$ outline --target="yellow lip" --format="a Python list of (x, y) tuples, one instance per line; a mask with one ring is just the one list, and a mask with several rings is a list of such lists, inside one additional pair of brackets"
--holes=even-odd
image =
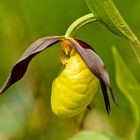
[(89, 104), (93, 98), (96, 92), (99, 82), (99, 81), (87, 67), (79, 55), (80, 54), (75, 54), (74, 56), (70, 57), (67, 63), (67, 64), (63, 70), (59, 75), (53, 82), (52, 87), (51, 101), (51, 105), (53, 113), (62, 118), (67, 118), (72, 117), (79, 114), (81, 112), (85, 110), (85, 109)]

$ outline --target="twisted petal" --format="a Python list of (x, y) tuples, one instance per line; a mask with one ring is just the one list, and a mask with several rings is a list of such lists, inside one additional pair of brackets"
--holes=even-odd
[(115, 96), (113, 92), (112, 91), (110, 84), (109, 75), (106, 69), (102, 60), (97, 54), (88, 44), (81, 40), (77, 39), (68, 38), (69, 41), (73, 44), (83, 60), (86, 64), (88, 67), (92, 72), (100, 81), (101, 86), (102, 90), (105, 103), (106, 109), (109, 114), (110, 110), (110, 105), (107, 89), (108, 88), (111, 94), (113, 100), (117, 105), (117, 101)]
[(51, 37), (47, 37), (41, 38), (39, 39), (29, 46), (30, 47), (26, 50), (18, 61), (13, 67), (10, 74), (0, 91), (0, 94), (4, 93), (8, 88), (16, 82), (20, 80), (24, 75), (30, 62), (32, 59), (33, 58), (42, 51), (46, 49), (52, 45), (56, 43), (62, 39), (64, 37), (60, 36), (49, 36)]

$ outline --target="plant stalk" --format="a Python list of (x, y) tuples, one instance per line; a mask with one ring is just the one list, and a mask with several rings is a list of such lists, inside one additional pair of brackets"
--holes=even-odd
[(65, 37), (70, 37), (74, 35), (78, 29), (79, 29), (85, 25), (89, 23), (97, 21), (97, 16), (91, 13), (86, 15), (85, 15), (81, 17), (72, 23), (67, 30), (65, 34)]

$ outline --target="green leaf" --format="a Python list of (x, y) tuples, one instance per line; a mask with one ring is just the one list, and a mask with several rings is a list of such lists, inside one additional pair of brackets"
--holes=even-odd
[(127, 24), (122, 17), (112, 0), (86, 0), (87, 3), (89, 8), (91, 11), (92, 12), (98, 16), (101, 22), (102, 23), (106, 26), (114, 33), (129, 40), (133, 39), (134, 37), (134, 36), (131, 30)]
[(71, 138), (67, 140), (121, 140), (121, 139), (114, 135), (110, 133), (106, 132), (98, 132), (86, 131), (82, 131), (78, 133)]
[[(127, 66), (120, 55), (115, 47), (113, 47), (112, 50), (115, 63), (116, 77), (116, 82), (118, 87), (128, 100), (130, 104), (134, 119), (135, 123), (133, 127), (132, 125), (132, 129), (134, 137), (136, 136), (136, 133), (140, 131), (138, 131), (139, 123), (139, 114), (140, 108), (137, 107), (140, 105), (139, 92), (140, 94), (140, 84), (134, 76), (133, 74)], [(132, 138), (134, 139), (136, 138)]]
[(88, 6), (91, 12), (99, 18), (98, 21), (103, 24), (115, 34), (129, 41), (138, 59), (138, 60), (140, 64), (140, 43), (136, 36), (135, 35), (125, 21), (121, 15), (119, 11), (113, 2), (113, 0), (86, 0)]

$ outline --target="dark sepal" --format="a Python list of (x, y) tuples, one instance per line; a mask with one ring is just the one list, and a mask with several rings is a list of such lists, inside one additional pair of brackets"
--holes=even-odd
[(107, 91), (107, 87), (106, 86), (102, 80), (100, 80), (101, 87), (104, 99), (105, 103), (105, 105), (108, 115), (110, 111), (110, 104), (108, 95)]
[(102, 90), (106, 106), (107, 112), (110, 110), (110, 105), (108, 96), (107, 92), (107, 88), (108, 88), (112, 97), (113, 101), (118, 105), (117, 100), (113, 92), (112, 91), (110, 84), (109, 75), (106, 69), (102, 60), (97, 54), (88, 44), (81, 40), (77, 39), (68, 38), (68, 39), (75, 47), (77, 51), (80, 55), (83, 60), (88, 67), (93, 73), (100, 81), (102, 88)]
[(49, 36), (51, 37), (47, 37), (41, 38), (39, 39), (29, 46), (30, 47), (26, 50), (18, 61), (13, 67), (9, 76), (3, 86), (0, 90), (0, 94), (4, 93), (8, 88), (16, 82), (20, 80), (24, 75), (30, 62), (32, 59), (33, 58), (42, 51), (51, 46), (59, 41), (64, 37), (61, 36)]

